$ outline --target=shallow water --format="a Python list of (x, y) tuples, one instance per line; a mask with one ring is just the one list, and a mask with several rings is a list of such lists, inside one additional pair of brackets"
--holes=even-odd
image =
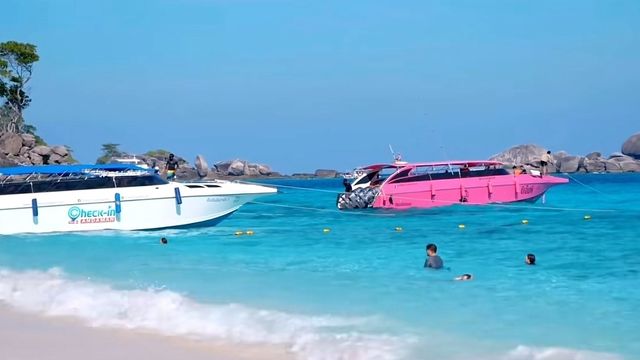
[[(341, 190), (340, 180), (281, 180), (271, 184), (315, 189), (281, 188), (281, 193), (246, 206), (216, 227), (156, 232), (105, 232), (95, 233), (7, 236), (0, 237), (0, 300), (31, 311), (79, 316), (92, 325), (150, 329), (163, 333), (231, 341), (286, 344), (302, 359), (640, 359), (640, 265), (638, 231), (640, 220), (640, 176), (632, 174), (574, 175), (578, 181), (551, 189), (543, 203), (502, 206), (456, 206), (432, 210), (341, 212), (335, 210), (335, 192)], [(448, 270), (423, 270), (425, 244), (435, 242)], [(532, 251), (538, 258), (537, 266), (524, 266), (524, 255)], [(474, 273), (474, 281), (457, 282), (451, 279), (462, 273)], [(235, 231), (253, 229), (254, 235), (234, 236)], [(168, 236), (169, 245), (159, 245), (159, 237)]]

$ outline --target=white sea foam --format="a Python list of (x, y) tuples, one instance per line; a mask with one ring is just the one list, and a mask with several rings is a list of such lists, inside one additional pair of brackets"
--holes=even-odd
[(501, 358), (504, 360), (622, 360), (621, 355), (607, 353), (556, 347), (532, 347), (520, 345)]
[(92, 326), (147, 330), (163, 334), (246, 343), (280, 344), (287, 346), (302, 359), (318, 360), (353, 359), (398, 359), (403, 357), (413, 341), (410, 337), (400, 337), (363, 331), (372, 319), (366, 318), (323, 316), (312, 316), (257, 309), (237, 304), (218, 305), (198, 303), (180, 294), (167, 290), (150, 289), (146, 290), (118, 290), (105, 285), (83, 280), (70, 279), (59, 269), (55, 268), (48, 271), (30, 271), (18, 272), (0, 268), (0, 300), (22, 310), (52, 316), (73, 316)]

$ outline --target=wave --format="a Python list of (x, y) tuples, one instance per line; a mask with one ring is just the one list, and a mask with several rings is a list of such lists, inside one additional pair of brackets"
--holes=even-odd
[(60, 268), (54, 268), (47, 271), (28, 271), (18, 272), (0, 268), (0, 300), (20, 310), (51, 316), (69, 316), (77, 318), (89, 325), (97, 327), (109, 327), (150, 331), (165, 335), (183, 336), (199, 339), (214, 339), (242, 343), (253, 343), (285, 345), (300, 358), (312, 360), (359, 359), (372, 359), (391, 360), (404, 358), (413, 341), (410, 337), (401, 337), (365, 331), (376, 319), (356, 317), (314, 316), (251, 308), (240, 304), (228, 304), (220, 305), (199, 303), (175, 292), (163, 289), (129, 290), (119, 290), (103, 284), (68, 278)]
[(501, 360), (622, 360), (621, 356), (617, 354), (590, 351), (556, 347), (532, 347), (520, 345), (501, 358)]

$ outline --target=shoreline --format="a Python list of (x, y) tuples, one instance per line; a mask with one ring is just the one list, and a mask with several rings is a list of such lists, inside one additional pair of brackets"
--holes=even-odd
[(169, 360), (187, 359), (192, 360), (245, 360), (254, 359), (261, 360), (294, 359), (294, 355), (283, 346), (233, 343), (190, 339), (176, 336), (167, 336), (131, 329), (92, 327), (84, 324), (72, 317), (51, 317), (20, 311), (0, 301), (0, 343), (4, 359), (21, 360), (40, 360), (53, 359), (80, 360), (88, 359), (97, 360), (113, 360), (144, 359)]

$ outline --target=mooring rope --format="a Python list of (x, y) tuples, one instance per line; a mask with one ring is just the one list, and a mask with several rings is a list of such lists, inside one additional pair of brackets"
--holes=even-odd
[[(514, 209), (527, 209), (553, 211), (570, 211), (593, 212), (610, 212), (623, 211), (616, 209), (604, 209), (582, 208), (556, 207), (529, 205), (521, 205), (498, 203), (482, 203), (451, 201), (435, 199), (431, 201), (449, 204), (483, 206)], [(254, 184), (289, 189), (336, 194), (342, 194), (343, 192), (335, 190), (320, 189), (314, 188), (269, 183), (251, 182), (237, 181), (241, 183)], [(252, 202), (258, 204), (294, 208), (306, 210), (327, 211), (335, 213), (357, 214), (370, 215), (380, 215), (378, 214), (362, 213), (347, 211), (336, 211), (331, 209), (310, 207), (304, 207), (288, 205), (260, 202)], [(417, 200), (421, 197), (398, 196), (393, 195), (394, 199), (409, 200)]]

